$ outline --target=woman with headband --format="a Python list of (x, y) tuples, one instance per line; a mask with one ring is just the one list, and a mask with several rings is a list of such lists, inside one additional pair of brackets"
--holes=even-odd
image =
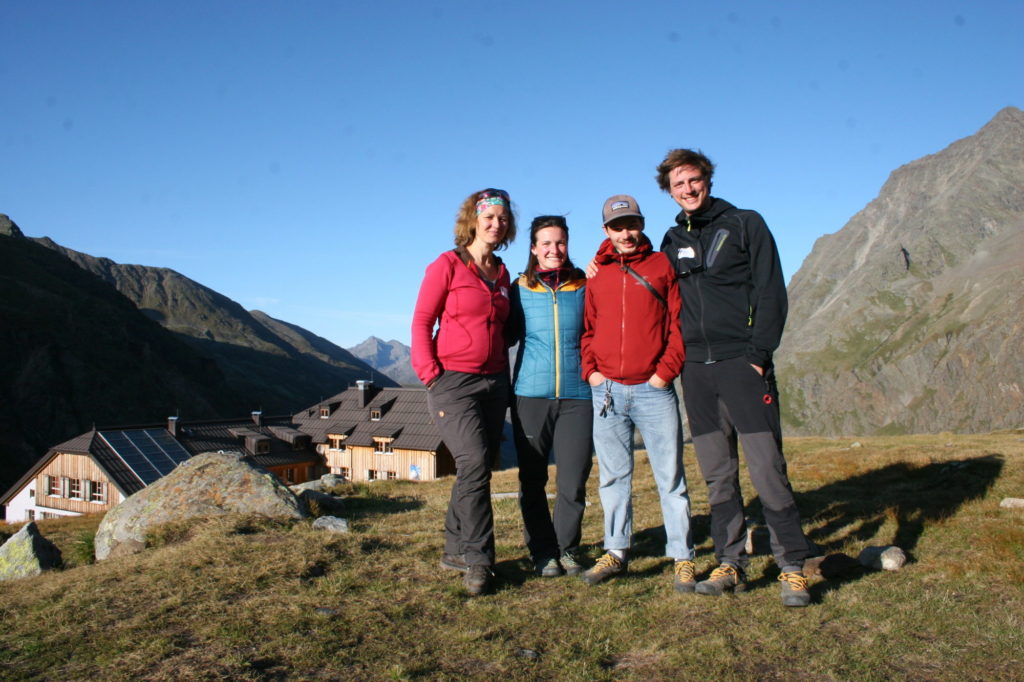
[(455, 249), (442, 254), (428, 266), (420, 289), (412, 321), (412, 367), (427, 389), (427, 402), (444, 443), (455, 459), (456, 473), (445, 521), (445, 544), (440, 566), (464, 573), (464, 587), (472, 597), (486, 592), (492, 582), (495, 557), (493, 516), (490, 488), (492, 463), (497, 459), (509, 394), (508, 358), (504, 327), (509, 314), (509, 274), (495, 251), (505, 248), (515, 238), (516, 226), (508, 194), (504, 190), (488, 189), (472, 193), (462, 204), (455, 221)]
[[(579, 548), (587, 482), (592, 466), (592, 440), (593, 408), (591, 388), (581, 377), (580, 340), (583, 330), (585, 274), (574, 266), (568, 256), (568, 226), (563, 216), (539, 216), (531, 222), (531, 248), (526, 270), (511, 289), (510, 341), (520, 343), (514, 374), (513, 428), (519, 465), (520, 499), (525, 539), (537, 574), (543, 577), (581, 574), (583, 570), (575, 557)], [(550, 513), (545, 490), (548, 480), (548, 456), (553, 450), (556, 466), (556, 496), (553, 519)]]

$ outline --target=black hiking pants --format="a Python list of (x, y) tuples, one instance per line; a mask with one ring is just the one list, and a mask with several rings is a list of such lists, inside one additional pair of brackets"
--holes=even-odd
[(428, 404), (442, 439), (454, 458), (456, 469), (456, 479), (453, 485), (445, 521), (445, 554), (464, 555), (467, 565), (493, 566), (495, 560), (493, 515), (490, 486), (492, 467), (497, 460), (509, 395), (509, 382), (507, 373), (480, 375), (446, 370), (427, 392)]
[(711, 511), (711, 533), (718, 563), (728, 562), (746, 570), (746, 526), (739, 477), (739, 461), (737, 438), (742, 447), (750, 477), (760, 499), (776, 562), (780, 567), (801, 566), (809, 554), (808, 542), (802, 531), (800, 517), (788, 478), (786, 464), (783, 454), (778, 395), (771, 368), (766, 368), (766, 376), (762, 378), (744, 357), (709, 363), (685, 362), (682, 381), (684, 400), (696, 455), (703, 476), (708, 486)]
[[(534, 560), (557, 557), (566, 552), (576, 552), (581, 541), (581, 525), (585, 507), (586, 484), (592, 469), (593, 454), (592, 439), (593, 409), (592, 400), (531, 398), (516, 396), (512, 418), (519, 470), (520, 504), (524, 525), (525, 542)], [(550, 452), (554, 453), (556, 468), (556, 496), (553, 519), (549, 509), (546, 492)]]

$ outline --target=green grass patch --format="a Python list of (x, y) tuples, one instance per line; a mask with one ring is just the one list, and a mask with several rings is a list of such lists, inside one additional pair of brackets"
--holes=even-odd
[[(153, 546), (141, 554), (94, 563), (75, 558), (100, 521), (96, 516), (40, 522), (40, 530), (62, 549), (68, 568), (25, 580), (0, 584), (0, 677), (11, 679), (123, 680), (490, 679), (524, 680), (799, 679), (1014, 679), (1024, 667), (1024, 515), (998, 506), (1000, 500), (1024, 491), (1024, 433), (879, 437), (851, 439), (799, 438), (787, 440), (789, 470), (808, 536), (825, 552), (855, 556), (866, 546), (899, 544), (911, 559), (899, 573), (853, 569), (836, 579), (812, 581), (813, 605), (788, 611), (779, 603), (775, 564), (766, 554), (752, 557), (747, 593), (719, 598), (675, 594), (671, 586), (671, 561), (660, 554), (664, 539), (658, 501), (645, 457), (638, 454), (635, 484), (635, 555), (626, 576), (593, 588), (570, 578), (540, 579), (529, 568), (516, 499), (494, 500), (499, 579), (493, 594), (470, 600), (461, 587), (461, 575), (438, 568), (450, 480), (426, 483), (387, 482), (345, 486), (344, 515), (352, 520), (353, 533), (335, 535), (313, 530), (310, 521), (280, 523), (252, 517), (222, 517), (162, 529), (151, 538)], [(691, 491), (698, 567), (705, 572), (713, 565), (706, 492), (689, 446), (685, 454)], [(601, 554), (602, 518), (594, 472), (584, 524), (584, 551), (591, 561)], [(517, 490), (516, 470), (496, 473), (493, 491)], [(761, 508), (744, 472), (748, 516), (757, 519)]]

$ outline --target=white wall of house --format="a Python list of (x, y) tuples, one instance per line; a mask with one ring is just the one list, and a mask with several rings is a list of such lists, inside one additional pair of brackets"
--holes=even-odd
[(13, 496), (5, 506), (5, 519), (7, 523), (20, 523), (30, 520), (39, 520), (44, 518), (44, 513), (50, 518), (57, 516), (81, 516), (76, 512), (37, 506), (35, 502), (37, 493), (35, 489), (37, 478), (33, 478), (26, 483), (24, 487)]

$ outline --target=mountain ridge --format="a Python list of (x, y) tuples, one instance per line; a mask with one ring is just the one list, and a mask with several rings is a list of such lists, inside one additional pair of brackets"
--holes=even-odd
[[(182, 412), (195, 419), (242, 416), (254, 409), (288, 415), (373, 374), (375, 370), (340, 347), (300, 327), (244, 308), (229, 298), (170, 269), (118, 263), (65, 248), (47, 237), (27, 237), (9, 217), (0, 213), (0, 309), (5, 323), (0, 334), (0, 433), (0, 488), (6, 488), (46, 449), (97, 424), (153, 423)], [(389, 377), (375, 374), (378, 385), (396, 385)]]
[(348, 351), (368, 364), (404, 386), (420, 386), (421, 383), (412, 368), (411, 363), (411, 348), (394, 339), (386, 342), (379, 338), (372, 335), (361, 343), (349, 348)]
[(975, 134), (894, 170), (877, 196), (838, 232), (821, 237), (789, 284), (790, 315), (777, 357), (787, 433), (821, 435), (970, 431), (1012, 428), (1024, 423), (1024, 370), (1020, 370), (1024, 309), (1019, 292), (1024, 286), (1021, 263), (1024, 256), (1024, 112), (1008, 106)]

